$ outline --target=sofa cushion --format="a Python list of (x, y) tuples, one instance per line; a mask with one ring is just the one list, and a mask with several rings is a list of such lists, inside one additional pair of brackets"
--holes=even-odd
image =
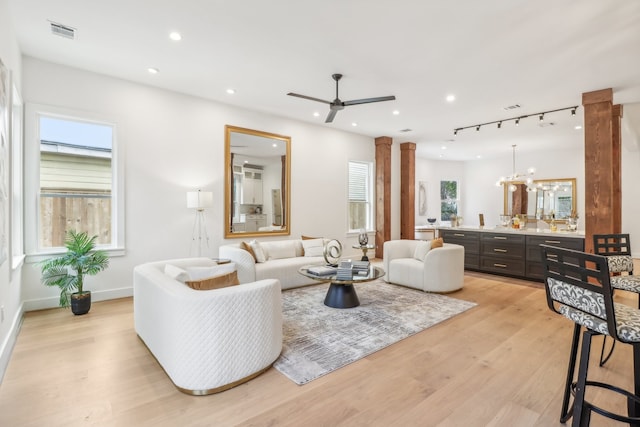
[(415, 247), (413, 258), (420, 261), (424, 261), (425, 258), (428, 252), (431, 248), (431, 243), (428, 241), (418, 241)]
[(218, 276), (231, 273), (231, 272), (236, 271), (236, 264), (233, 262), (224, 264), (211, 266), (195, 266), (187, 267), (186, 271), (188, 275), (188, 280), (194, 281)]
[(441, 238), (434, 239), (430, 241), (430, 248), (432, 249), (439, 248), (443, 247), (444, 242), (442, 237), (439, 237)]
[(263, 249), (268, 257), (269, 260), (278, 259), (289, 258), (293, 258), (297, 256), (297, 240), (282, 240), (280, 241), (272, 241), (260, 243)]
[(232, 272), (214, 276), (198, 280), (188, 280), (184, 283), (195, 290), (209, 290), (218, 289), (230, 286), (234, 286), (239, 285), (239, 281), (237, 275), (237, 270)]
[(323, 256), (324, 248), (324, 239), (320, 238), (315, 239), (308, 239), (302, 241), (302, 245), (304, 249), (304, 257), (316, 257)]
[(301, 268), (310, 265), (323, 265), (325, 262), (323, 257), (295, 257), (291, 258), (270, 260), (265, 263), (255, 264), (255, 280), (270, 279), (279, 279), (282, 289), (287, 289), (300, 286), (319, 283), (297, 272)]

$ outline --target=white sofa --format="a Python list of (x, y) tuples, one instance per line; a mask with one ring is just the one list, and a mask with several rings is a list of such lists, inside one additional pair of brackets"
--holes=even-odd
[(280, 283), (275, 279), (258, 281), (212, 290), (195, 290), (164, 273), (167, 263), (182, 269), (216, 265), (212, 260), (205, 258), (190, 258), (147, 263), (135, 267), (133, 272), (134, 288), (134, 314), (135, 330), (178, 389), (188, 394), (201, 395), (219, 392), (247, 381), (267, 370), (280, 355), (282, 348), (282, 308)]
[(430, 249), (430, 241), (410, 240), (392, 240), (384, 243), (383, 267), (386, 273), (385, 282), (406, 286), (428, 292), (451, 292), (462, 288), (464, 281), (464, 247), (460, 245), (444, 243), (443, 247)]
[(266, 261), (257, 263), (253, 256), (238, 243), (220, 246), (219, 251), (220, 258), (229, 259), (236, 263), (240, 283), (246, 283), (269, 278), (275, 278), (280, 281), (282, 290), (302, 286), (315, 284), (319, 282), (302, 275), (297, 271), (303, 266), (310, 265), (325, 264), (326, 262), (323, 256), (319, 255), (317, 250), (304, 252), (303, 245), (313, 244), (310, 240), (290, 239), (288, 240), (264, 241), (258, 243), (264, 252)]

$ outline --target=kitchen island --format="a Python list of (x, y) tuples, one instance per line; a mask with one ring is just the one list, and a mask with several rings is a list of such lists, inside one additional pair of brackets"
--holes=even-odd
[(468, 226), (461, 227), (438, 227), (438, 234), (445, 242), (458, 244), (465, 247), (465, 269), (539, 281), (543, 279), (543, 273), (542, 258), (540, 245), (543, 244), (584, 251), (584, 232), (563, 230), (554, 232), (546, 229), (515, 229), (503, 227), (487, 228)]

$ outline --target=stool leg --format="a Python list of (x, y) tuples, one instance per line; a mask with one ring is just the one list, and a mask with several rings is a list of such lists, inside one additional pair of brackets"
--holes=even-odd
[(612, 344), (608, 354), (605, 357), (604, 355), (606, 344), (607, 337), (605, 334), (603, 337), (602, 349), (601, 350), (599, 365), (601, 367), (608, 361), (612, 354), (614, 350), (616, 342), (614, 339), (612, 342)]
[(570, 353), (570, 357), (568, 367), (566, 379), (565, 383), (563, 401), (561, 411), (560, 422), (565, 423), (572, 417), (573, 407), (569, 405), (571, 397), (571, 385), (572, 385), (575, 372), (576, 359), (580, 337), (580, 332), (581, 328), (579, 324), (575, 323)]
[[(633, 352), (634, 378), (634, 393), (636, 396), (640, 396), (640, 344), (632, 344)], [(635, 403), (629, 406), (629, 416), (634, 417), (640, 417), (640, 404)], [(630, 424), (633, 426), (637, 426), (639, 424)]]
[(580, 356), (580, 360), (576, 385), (575, 396), (573, 408), (573, 418), (572, 427), (578, 427), (589, 426), (590, 410), (584, 401), (585, 397), (591, 342), (594, 333), (588, 329), (583, 334), (582, 347)]

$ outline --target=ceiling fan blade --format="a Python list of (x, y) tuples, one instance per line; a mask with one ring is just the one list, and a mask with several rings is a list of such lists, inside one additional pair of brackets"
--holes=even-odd
[(331, 123), (336, 115), (338, 110), (332, 109), (331, 109), (325, 121), (325, 123)]
[(385, 97), (380, 97), (361, 99), (346, 101), (342, 102), (344, 106), (355, 105), (361, 104), (378, 102), (385, 101), (396, 100), (395, 96), (383, 96)]
[(301, 98), (305, 99), (319, 102), (329, 104), (332, 102), (324, 100), (308, 96), (294, 93), (292, 92), (289, 93), (287, 93), (287, 95)]

